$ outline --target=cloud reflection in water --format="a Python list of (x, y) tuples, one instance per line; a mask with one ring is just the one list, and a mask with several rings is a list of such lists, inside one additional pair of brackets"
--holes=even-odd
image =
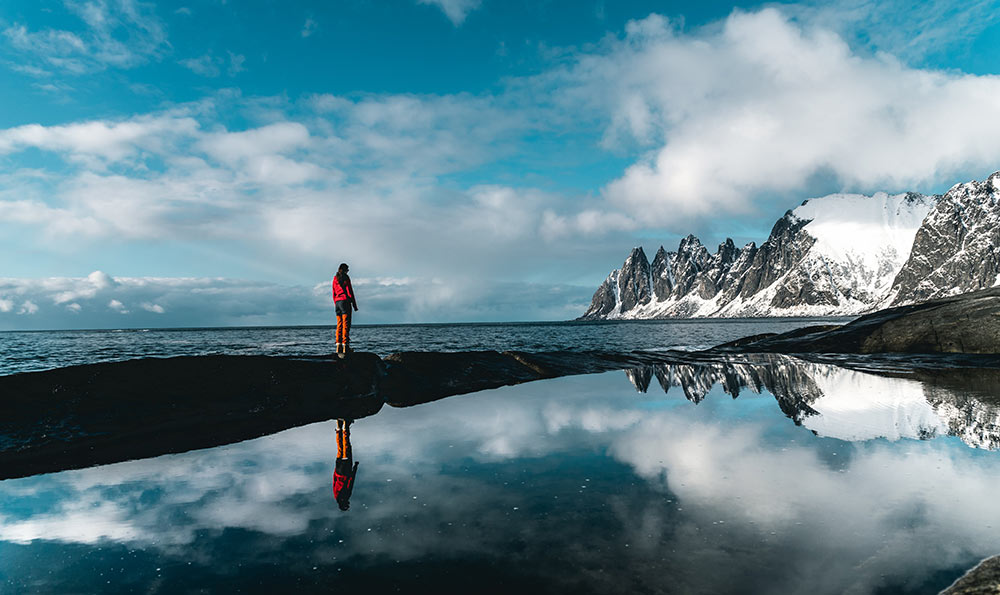
[[(556, 379), (483, 392), (405, 409), (388, 409), (353, 425), (354, 456), (361, 464), (350, 512), (339, 512), (329, 486), (336, 449), (333, 422), (316, 424), (225, 447), (0, 483), (0, 548), (33, 548), (45, 543), (139, 548), (163, 560), (194, 561), (195, 575), (209, 582), (238, 556), (244, 573), (255, 567), (284, 577), (347, 568), (400, 585), (416, 579), (391, 573), (407, 563), (433, 576), (436, 563), (490, 561), (548, 587), (603, 591), (640, 590), (696, 592), (871, 592), (884, 586), (920, 587), (941, 572), (957, 574), (977, 559), (1000, 551), (992, 519), (1000, 519), (1000, 456), (969, 448), (956, 439), (908, 440), (919, 427), (945, 434), (940, 405), (920, 404), (917, 380), (859, 377), (833, 370), (823, 377), (799, 368), (783, 376), (805, 382), (803, 391), (761, 373), (745, 377), (774, 395), (725, 397), (721, 384), (700, 385), (696, 407), (679, 394), (635, 395), (618, 373)], [(80, 578), (52, 561), (51, 587)], [(28, 577), (30, 571), (0, 563), (0, 575)], [(680, 378), (693, 370), (660, 370), (649, 377)], [(472, 579), (454, 574), (437, 576), (445, 586)], [(809, 396), (798, 410), (794, 395)]]

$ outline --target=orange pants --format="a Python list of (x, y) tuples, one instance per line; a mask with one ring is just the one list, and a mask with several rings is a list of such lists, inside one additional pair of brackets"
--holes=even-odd
[(352, 450), (350, 440), (350, 426), (346, 424), (340, 427), (341, 420), (338, 421), (337, 438), (338, 453), (337, 458), (340, 459), (352, 459)]
[(346, 314), (337, 315), (337, 326), (336, 333), (337, 353), (345, 353), (349, 345), (349, 337), (351, 322), (351, 313)]

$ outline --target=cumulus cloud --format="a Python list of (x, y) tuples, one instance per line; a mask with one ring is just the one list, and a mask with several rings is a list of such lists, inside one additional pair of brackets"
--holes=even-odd
[[(559, 193), (495, 184), (447, 188), (441, 178), (472, 173), (516, 152), (518, 135), (532, 126), (532, 117), (505, 109), (496, 98), (464, 96), (388, 96), (353, 100), (322, 94), (297, 104), (276, 102), (267, 122), (232, 131), (212, 123), (220, 110), (241, 108), (242, 101), (217, 98), (207, 103), (119, 121), (91, 121), (55, 127), (30, 126), (0, 131), (0, 151), (15, 159), (27, 149), (43, 149), (63, 158), (76, 173), (51, 175), (58, 183), (38, 181), (27, 168), (11, 174), (10, 193), (0, 192), (0, 220), (40, 226), (48, 235), (138, 239), (214, 238), (276, 245), (318, 263), (330, 254), (331, 231), (336, 229), (343, 259), (362, 264), (377, 275), (422, 274), (455, 278), (500, 263), (502, 272), (519, 270), (540, 250), (570, 254), (574, 247), (549, 242), (566, 239), (566, 232), (543, 233), (555, 214), (580, 208), (581, 201)], [(625, 228), (626, 224), (598, 225), (593, 215), (584, 215), (572, 230), (601, 237)], [(453, 257), (460, 249), (469, 257), (458, 262)]]
[(26, 26), (16, 23), (3, 30), (2, 35), (8, 46), (18, 53), (24, 64), (34, 68), (37, 75), (47, 76), (50, 69), (77, 75), (110, 68), (133, 68), (161, 55), (168, 45), (165, 27), (154, 11), (152, 5), (134, 0), (94, 0), (86, 2), (65, 2), (66, 9), (83, 23), (84, 27), (77, 31), (54, 29), (31, 31)]
[[(221, 326), (262, 324), (269, 321), (279, 324), (295, 320), (320, 320), (328, 314), (327, 304), (307, 288), (212, 278), (153, 278), (113, 277), (99, 270), (83, 278), (0, 279), (0, 299), (11, 304), (10, 310), (0, 309), (0, 328), (73, 328), (94, 326), (121, 327), (162, 326)], [(16, 301), (23, 303), (17, 314), (35, 314), (33, 321), (21, 321), (13, 315)], [(137, 304), (133, 310), (124, 304)], [(66, 317), (67, 313), (81, 316)]]
[(624, 37), (578, 59), (569, 69), (548, 75), (554, 91), (566, 105), (593, 104), (610, 115), (604, 142), (613, 147), (629, 141), (647, 149), (645, 155), (603, 189), (609, 202), (650, 223), (681, 229), (693, 220), (718, 214), (747, 212), (762, 194), (803, 189), (814, 175), (831, 174), (846, 187), (856, 189), (914, 189), (934, 183), (969, 168), (988, 170), (1000, 161), (1000, 149), (985, 140), (1000, 132), (1000, 78), (910, 68), (889, 55), (859, 56), (839, 34), (818, 25), (793, 22), (777, 8), (751, 13), (735, 12), (719, 26), (686, 34), (658, 14), (629, 24)]
[(9, 154), (30, 148), (34, 148), (66, 155), (70, 159), (90, 167), (100, 167), (103, 163), (120, 161), (143, 151), (162, 153), (170, 148), (178, 139), (196, 132), (199, 125), (194, 118), (165, 114), (114, 121), (88, 121), (64, 125), (46, 126), (31, 124), (0, 130), (0, 155)]
[(143, 302), (140, 306), (145, 310), (152, 313), (159, 314), (164, 314), (166, 311), (161, 305), (147, 302)]
[(447, 17), (456, 27), (461, 25), (465, 20), (470, 12), (478, 8), (481, 4), (481, 0), (417, 0), (421, 4), (434, 5), (441, 9)]
[[(330, 324), (332, 315), (329, 280), (307, 287), (217, 278), (114, 277), (97, 270), (84, 278), (0, 279), (0, 329), (165, 327), (282, 325), (293, 324)], [(482, 321), (501, 319), (529, 319), (556, 320), (575, 317), (589, 299), (590, 288), (556, 284), (508, 283), (467, 283), (459, 285), (442, 279), (424, 278), (375, 278), (355, 277), (354, 282), (365, 323), (429, 320)]]

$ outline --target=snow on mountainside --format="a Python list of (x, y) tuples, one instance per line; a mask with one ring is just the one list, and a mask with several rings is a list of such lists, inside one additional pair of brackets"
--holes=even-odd
[(642, 248), (634, 249), (621, 269), (613, 271), (597, 291), (583, 319), (635, 319), (677, 317), (709, 317), (843, 315), (861, 313), (886, 300), (898, 272), (908, 260), (914, 238), (923, 221), (939, 198), (910, 193), (897, 195), (880, 193), (873, 196), (839, 194), (808, 200), (776, 222), (767, 241), (759, 247), (752, 242), (739, 249), (728, 239), (711, 255), (695, 236), (684, 237), (675, 253), (660, 248), (650, 265)]
[(778, 220), (763, 245), (749, 244), (739, 249), (728, 239), (712, 255), (694, 235), (682, 239), (675, 253), (660, 248), (650, 263), (641, 247), (633, 250), (621, 269), (612, 272), (598, 290), (582, 319), (632, 319), (682, 317), (800, 316), (856, 314), (1000, 285), (1000, 171), (983, 180), (954, 185), (944, 196), (926, 196), (914, 193), (870, 196), (839, 194), (808, 200)]
[(956, 185), (943, 195), (917, 232), (908, 259), (894, 281), (886, 305), (899, 305), (983, 289), (1000, 284), (1000, 172), (996, 172), (983, 182), (972, 182)]

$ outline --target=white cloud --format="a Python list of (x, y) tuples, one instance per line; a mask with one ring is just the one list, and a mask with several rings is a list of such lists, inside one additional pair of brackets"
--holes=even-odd
[[(114, 287), (117, 283), (108, 275), (100, 271), (94, 271), (85, 278), (80, 280), (64, 280), (60, 282), (54, 279), (48, 280), (48, 288), (55, 289), (59, 287), (69, 287), (58, 291), (53, 295), (52, 300), (55, 304), (62, 304), (82, 299), (92, 299), (102, 292)], [(79, 311), (80, 307), (76, 303), (76, 310)]]
[[(299, 324), (328, 324), (332, 318), (329, 279), (307, 287), (216, 278), (111, 277), (99, 271), (83, 278), (61, 277), (38, 279), (0, 279), (0, 329), (231, 326)], [(462, 321), (492, 320), (498, 318), (557, 320), (575, 317), (589, 299), (590, 288), (550, 284), (458, 282), (433, 278), (386, 279), (355, 276), (353, 280), (364, 322), (373, 323), (436, 319)], [(17, 314), (38, 314), (32, 320), (22, 320)], [(42, 309), (38, 304), (57, 306)]]
[(986, 140), (1000, 132), (1000, 78), (909, 68), (886, 54), (867, 57), (857, 55), (840, 36), (819, 26), (791, 23), (777, 8), (751, 13), (735, 12), (720, 26), (684, 34), (659, 15), (630, 23), (623, 39), (604, 43), (598, 50), (577, 56), (573, 66), (541, 77), (568, 109), (588, 108), (609, 114), (605, 142), (614, 147), (631, 140), (648, 152), (603, 190), (608, 200), (649, 225), (662, 225), (681, 231), (698, 218), (746, 212), (761, 194), (801, 190), (813, 176), (830, 172), (848, 189), (912, 189), (938, 182), (968, 169), (990, 171), (1000, 160), (1000, 148)]
[(131, 157), (142, 151), (162, 153), (177, 139), (195, 133), (199, 125), (193, 118), (163, 114), (153, 116), (142, 116), (122, 121), (106, 121), (94, 120), (64, 125), (50, 126), (31, 124), (0, 130), (0, 154), (9, 154), (29, 148), (34, 148), (66, 154), (69, 158), (91, 167), (98, 167), (104, 161), (117, 161)]
[(86, 2), (66, 2), (66, 8), (83, 22), (84, 27), (77, 31), (50, 29), (34, 32), (20, 24), (13, 24), (2, 31), (8, 45), (20, 54), (21, 59), (36, 69), (38, 75), (50, 68), (73, 74), (83, 74), (111, 67), (129, 69), (160, 56), (168, 44), (164, 26), (148, 4), (134, 0), (93, 0)]
[(441, 9), (447, 17), (456, 27), (461, 25), (465, 20), (469, 14), (480, 6), (482, 0), (417, 0), (421, 4), (425, 4), (434, 5)]
[(190, 58), (178, 61), (178, 63), (196, 74), (204, 77), (213, 78), (218, 77), (221, 73), (221, 59), (214, 57), (209, 54), (205, 54), (196, 58)]
[(223, 131), (210, 133), (204, 136), (199, 145), (209, 156), (223, 162), (234, 164), (249, 158), (293, 152), (307, 146), (310, 141), (310, 133), (303, 124), (296, 122), (278, 122), (263, 127), (236, 132)]

